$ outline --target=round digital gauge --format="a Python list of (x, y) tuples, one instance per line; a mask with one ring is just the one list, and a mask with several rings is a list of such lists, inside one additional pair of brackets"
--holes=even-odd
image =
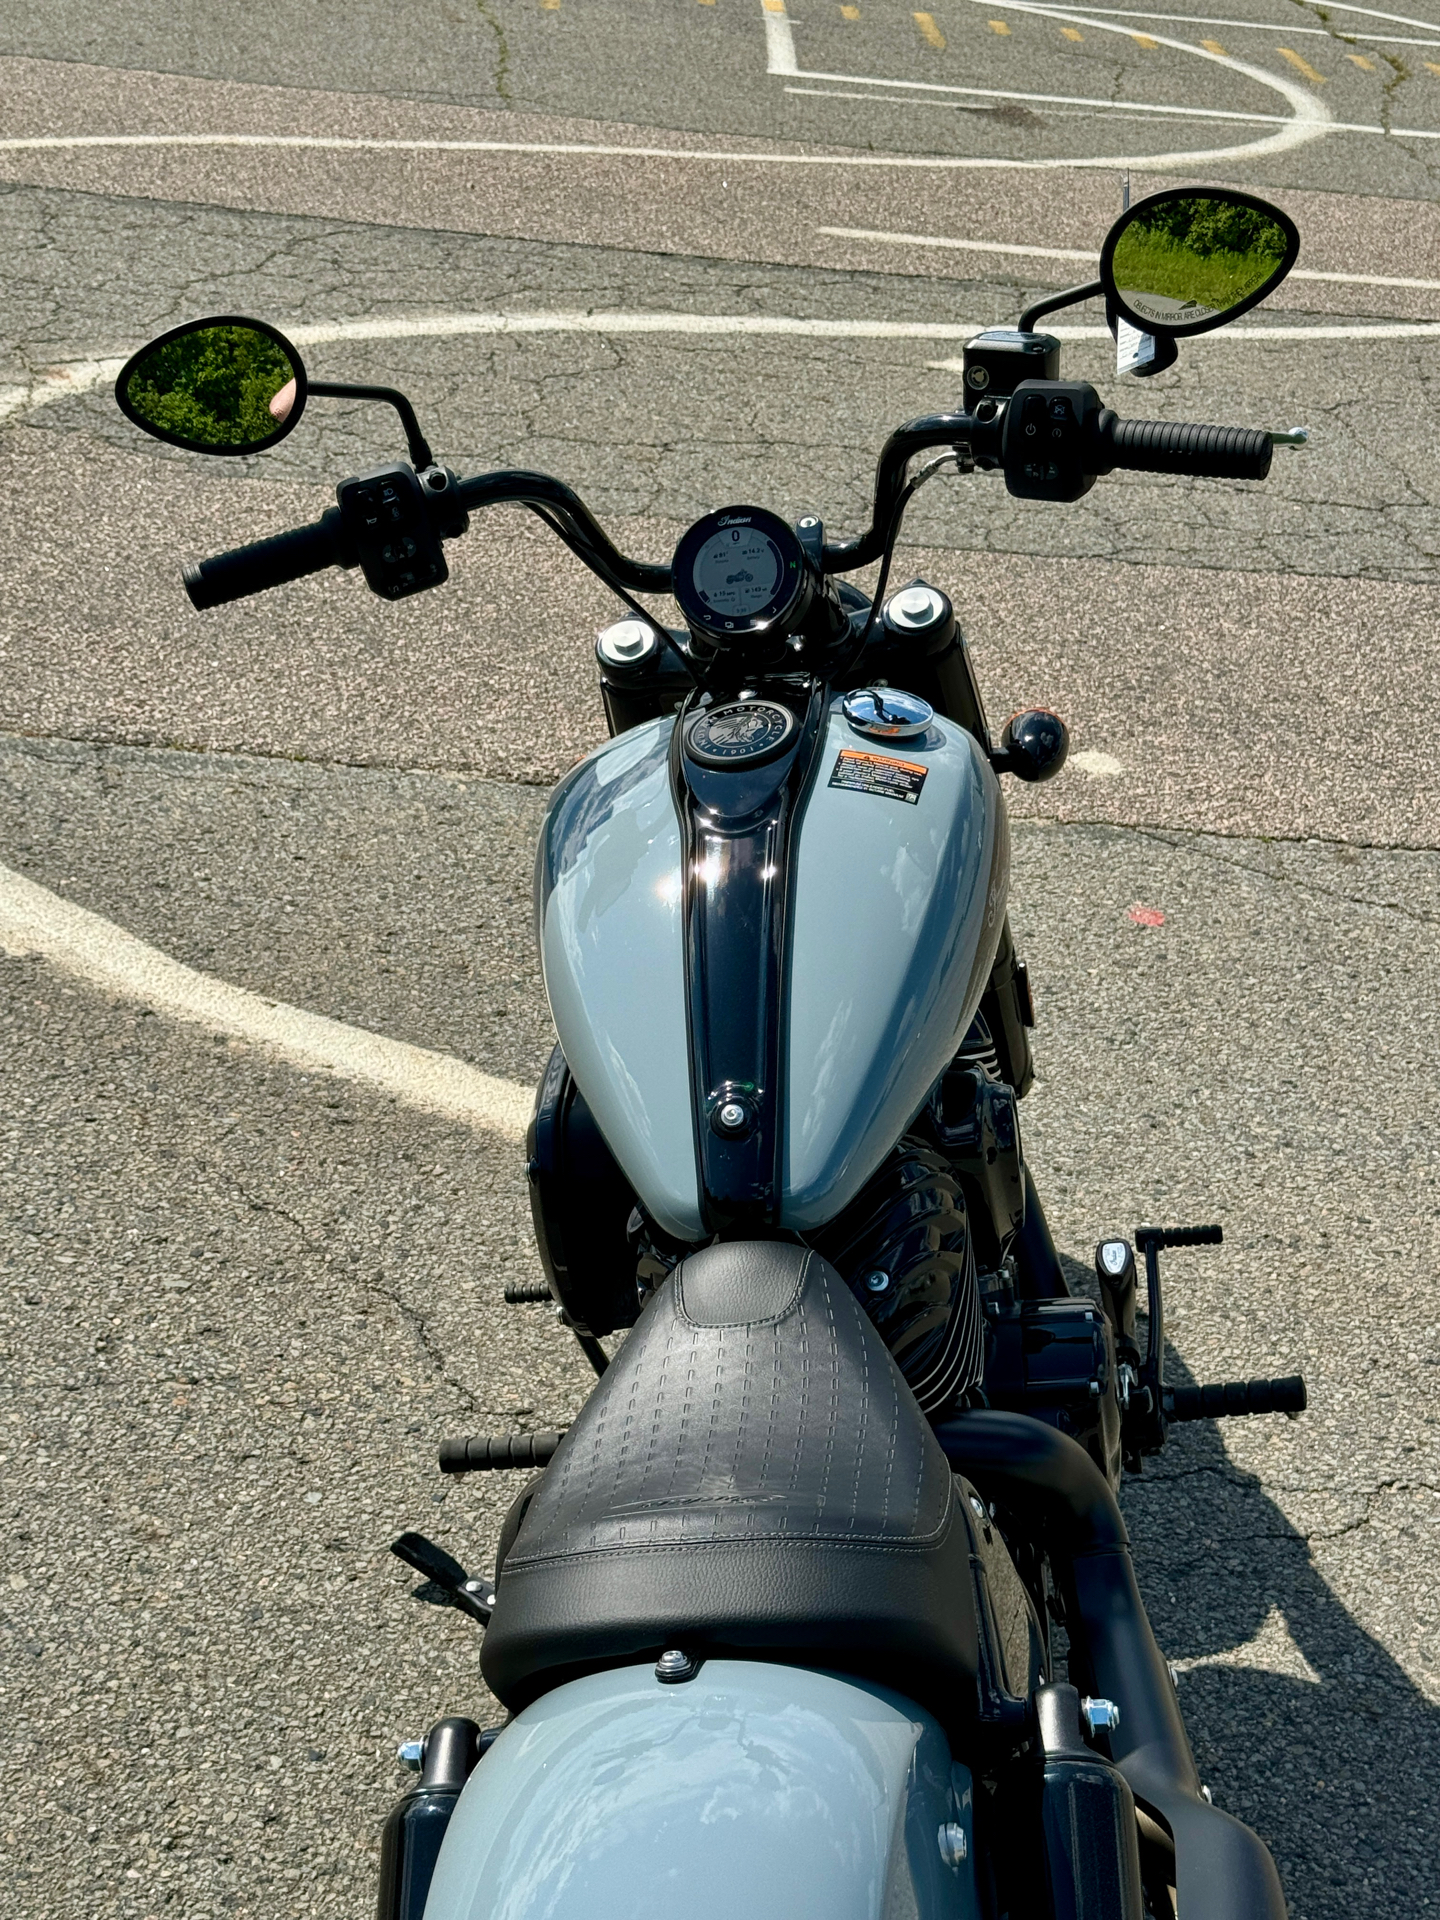
[(813, 585), (798, 539), (782, 520), (762, 508), (732, 507), (704, 517), (683, 536), (672, 563), (672, 590), (691, 629), (723, 648), (793, 631), (809, 603)]
[(701, 766), (726, 769), (760, 765), (778, 756), (787, 746), (798, 728), (795, 717), (786, 707), (774, 702), (759, 699), (732, 702), (702, 710), (688, 725), (685, 734), (686, 753)]

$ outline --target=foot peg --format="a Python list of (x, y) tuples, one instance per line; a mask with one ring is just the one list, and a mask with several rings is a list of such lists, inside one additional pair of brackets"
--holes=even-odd
[(504, 1290), (504, 1299), (506, 1304), (522, 1305), (527, 1304), (554, 1304), (554, 1298), (547, 1286), (532, 1285), (507, 1285)]
[(439, 1452), (439, 1465), (441, 1473), (458, 1474), (476, 1471), (544, 1467), (554, 1455), (563, 1437), (563, 1431), (541, 1431), (533, 1433), (449, 1439), (442, 1442)]
[(1308, 1399), (1304, 1378), (1296, 1376), (1171, 1389), (1165, 1392), (1165, 1415), (1170, 1422), (1274, 1413), (1282, 1413), (1293, 1416), (1305, 1410)]
[(485, 1576), (473, 1577), (455, 1560), (441, 1548), (424, 1536), (415, 1532), (405, 1532), (391, 1545), (391, 1552), (450, 1596), (455, 1605), (483, 1626), (488, 1624), (495, 1605), (496, 1595), (493, 1583)]
[(1275, 1412), (1296, 1415), (1308, 1405), (1305, 1384), (1300, 1376), (1169, 1389), (1163, 1381), (1164, 1327), (1158, 1256), (1161, 1250), (1223, 1244), (1223, 1229), (1218, 1225), (1166, 1228), (1143, 1226), (1135, 1229), (1134, 1246), (1143, 1255), (1148, 1325), (1144, 1353), (1138, 1346), (1135, 1322), (1139, 1276), (1131, 1246), (1121, 1239), (1106, 1239), (1096, 1249), (1095, 1267), (1106, 1315), (1113, 1331), (1119, 1376), (1124, 1465), (1132, 1472), (1139, 1471), (1143, 1455), (1161, 1450), (1169, 1423)]

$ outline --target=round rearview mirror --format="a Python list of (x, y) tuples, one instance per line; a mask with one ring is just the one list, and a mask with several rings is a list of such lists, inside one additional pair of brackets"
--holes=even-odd
[(274, 445), (294, 428), (303, 413), (307, 391), (305, 368), (296, 350), (284, 336), (267, 323), (247, 318), (215, 317), (188, 323), (162, 335), (135, 354), (117, 377), (115, 397), (124, 414), (151, 436), (189, 450), (216, 455), (251, 455)]
[(1111, 309), (1144, 333), (1179, 338), (1222, 326), (1259, 303), (1285, 278), (1299, 253), (1299, 232), (1281, 210), (1233, 188), (1164, 189), (1129, 208), (1108, 235), (1101, 252), (1100, 275)]

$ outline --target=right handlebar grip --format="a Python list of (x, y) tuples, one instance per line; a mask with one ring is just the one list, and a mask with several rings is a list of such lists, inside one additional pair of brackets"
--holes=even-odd
[(1219, 479), (1262, 480), (1269, 474), (1274, 448), (1265, 430), (1179, 422), (1120, 419), (1109, 413), (1108, 420), (1102, 415), (1101, 429), (1107, 452), (1116, 468)]
[(340, 516), (338, 508), (330, 508), (316, 522), (189, 565), (183, 572), (184, 586), (193, 605), (200, 610), (241, 599), (340, 563)]

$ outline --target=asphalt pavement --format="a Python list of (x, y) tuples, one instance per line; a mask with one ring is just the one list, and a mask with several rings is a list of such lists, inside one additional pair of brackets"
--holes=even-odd
[[(40, 13), (0, 5), (4, 607), (0, 607), (0, 863), (212, 977), (531, 1084), (553, 1044), (530, 931), (530, 867), (548, 785), (604, 735), (590, 647), (616, 603), (532, 520), (480, 515), (443, 591), (392, 609), (332, 575), (202, 618), (179, 591), (181, 562), (316, 516), (343, 475), (401, 450), (385, 412), (315, 400), (298, 434), (263, 460), (208, 463), (143, 442), (107, 398), (116, 360), (189, 313), (254, 311), (306, 336), (314, 375), (400, 384), (452, 466), (538, 465), (574, 483), (629, 552), (663, 560), (696, 514), (735, 499), (862, 525), (876, 450), (891, 425), (954, 399), (964, 337), (1086, 273), (1123, 187), (1224, 178), (1279, 198), (1302, 227), (1305, 280), (1152, 383), (1117, 382), (1095, 308), (1064, 316), (1065, 366), (1127, 413), (1313, 428), (1262, 487), (1116, 477), (1067, 510), (1011, 501), (994, 478), (939, 479), (917, 498), (897, 566), (953, 593), (995, 717), (1036, 701), (1068, 715), (1077, 759), (1054, 785), (1018, 794), (1012, 914), (1037, 985), (1039, 1079), (1023, 1110), (1027, 1150), (1067, 1259), (1143, 1219), (1223, 1221), (1224, 1247), (1170, 1257), (1172, 1379), (1307, 1372), (1304, 1419), (1189, 1426), (1126, 1496), (1143, 1586), (1214, 1796), (1266, 1836), (1304, 1920), (1431, 1905), (1440, 1704), (1435, 1147), (1440, 814), (1434, 766), (1437, 446), (1429, 369), (1440, 281), (1440, 17), (1227, 0), (1226, 16), (1048, 7), (609, 0), (247, 9), (67, 0)], [(478, 1568), (491, 1556), (508, 1488), (438, 1480), (433, 1449), (446, 1433), (564, 1424), (584, 1400), (589, 1369), (545, 1309), (505, 1307), (504, 1285), (537, 1277), (517, 1147), (273, 1057), (234, 1031), (179, 1025), (135, 991), (101, 992), (0, 942), (0, 1270), (5, 1278), (3, 1866), (9, 1904), (47, 1920), (351, 1914), (368, 1909), (396, 1742), (449, 1710), (488, 1719), (475, 1629), (386, 1553), (414, 1525)]]

